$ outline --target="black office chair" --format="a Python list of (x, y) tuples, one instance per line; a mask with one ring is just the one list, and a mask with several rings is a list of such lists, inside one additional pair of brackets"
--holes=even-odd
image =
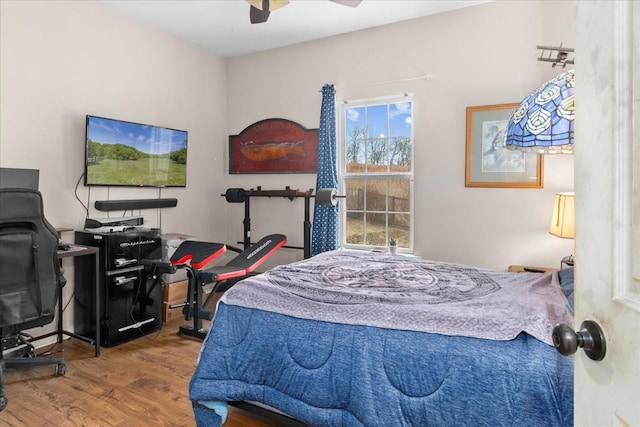
[[(34, 348), (25, 330), (51, 323), (54, 319), (56, 303), (61, 284), (60, 266), (57, 253), (58, 235), (54, 227), (44, 218), (41, 194), (37, 190), (0, 188), (0, 383), (0, 412), (7, 406), (3, 372), (4, 368), (56, 364), (55, 375), (64, 375), (66, 368), (63, 358), (46, 358), (35, 357)], [(4, 357), (3, 353), (12, 349), (11, 357)]]

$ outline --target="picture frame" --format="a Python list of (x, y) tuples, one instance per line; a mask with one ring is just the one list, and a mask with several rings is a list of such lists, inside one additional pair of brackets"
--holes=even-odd
[(278, 118), (273, 118), (260, 121), (247, 126), (239, 135), (229, 135), (229, 174), (236, 174), (304, 173), (316, 173), (318, 157), (318, 129), (308, 129), (301, 125), (290, 120)]
[(466, 152), (465, 187), (514, 188), (543, 188), (543, 155), (533, 152), (524, 152), (516, 150), (509, 150), (504, 147), (503, 140), (510, 116), (519, 104), (515, 103), (466, 107)]

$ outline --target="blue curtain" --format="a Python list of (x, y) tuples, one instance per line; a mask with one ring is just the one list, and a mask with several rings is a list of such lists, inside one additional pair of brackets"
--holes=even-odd
[[(326, 84), (322, 90), (322, 101), (318, 139), (318, 157), (316, 191), (322, 188), (337, 188), (336, 141), (335, 91), (334, 85)], [(320, 253), (338, 248), (338, 206), (322, 205), (315, 203), (313, 221), (311, 249), (311, 255), (316, 255)]]

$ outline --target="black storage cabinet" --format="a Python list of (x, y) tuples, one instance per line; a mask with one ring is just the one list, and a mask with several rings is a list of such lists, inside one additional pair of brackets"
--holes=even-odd
[[(160, 259), (162, 255), (161, 234), (159, 230), (135, 230), (112, 233), (97, 233), (86, 231), (75, 231), (75, 243), (86, 246), (97, 246), (100, 250), (99, 274), (101, 346), (109, 347), (138, 338), (160, 329), (162, 325), (162, 284), (147, 280), (146, 274), (139, 261), (143, 259)], [(77, 257), (75, 261), (75, 274), (74, 325), (76, 333), (90, 337), (95, 337), (95, 288), (93, 282), (95, 275), (95, 262), (89, 257)]]

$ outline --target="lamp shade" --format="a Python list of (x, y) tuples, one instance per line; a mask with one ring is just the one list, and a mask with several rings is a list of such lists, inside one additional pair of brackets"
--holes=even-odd
[(575, 235), (575, 230), (574, 221), (575, 217), (574, 204), (574, 192), (566, 192), (564, 193), (557, 193), (555, 197), (553, 212), (549, 229), (550, 234), (563, 238), (568, 238), (573, 239)]
[(507, 149), (535, 152), (543, 154), (573, 154), (574, 132), (574, 69), (565, 72), (536, 89), (533, 93), (524, 99), (510, 117), (504, 139), (504, 144)]

